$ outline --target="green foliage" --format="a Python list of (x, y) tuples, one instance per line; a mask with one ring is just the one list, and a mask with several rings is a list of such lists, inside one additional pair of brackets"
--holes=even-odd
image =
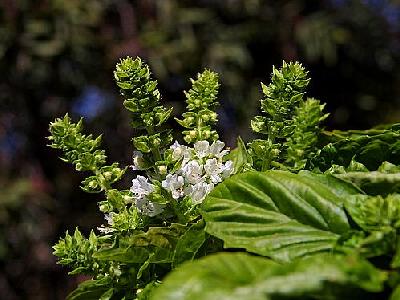
[(66, 233), (65, 238), (62, 239), (53, 247), (55, 256), (59, 257), (58, 263), (64, 265), (68, 265), (74, 269), (70, 274), (74, 274), (81, 273), (91, 275), (96, 275), (108, 268), (107, 263), (102, 263), (92, 257), (100, 247), (98, 238), (92, 230), (90, 234), (89, 239), (85, 239), (77, 228), (72, 236)]
[(386, 277), (385, 273), (379, 271), (366, 261), (355, 257), (349, 257), (329, 255), (319, 255), (303, 260), (283, 265), (278, 264), (268, 259), (252, 256), (242, 253), (220, 253), (193, 262), (187, 263), (167, 277), (162, 285), (154, 293), (150, 299), (192, 300), (203, 299), (213, 300), (222, 299), (243, 299), (254, 300), (277, 299), (342, 299), (365, 295), (366, 291), (378, 292), (383, 290), (383, 283)]
[(296, 108), (293, 119), (293, 128), (292, 135), (289, 136), (285, 144), (287, 151), (286, 163), (295, 170), (300, 170), (305, 168), (308, 161), (313, 158), (317, 151), (316, 146), (318, 141), (318, 137), (321, 131), (319, 124), (328, 117), (328, 114), (323, 114), (324, 105), (320, 105), (319, 101), (313, 98), (309, 98), (305, 101), (300, 103), (300, 105)]
[(185, 91), (187, 107), (187, 111), (183, 115), (183, 120), (177, 120), (180, 125), (188, 130), (183, 131), (184, 139), (187, 143), (193, 143), (197, 141), (205, 140), (214, 141), (218, 139), (218, 133), (211, 128), (217, 121), (217, 115), (214, 110), (218, 104), (217, 99), (219, 83), (218, 82), (218, 74), (209, 70), (206, 70), (201, 73), (199, 73), (196, 80), (191, 79), (192, 87), (187, 93)]
[(370, 231), (392, 229), (396, 230), (400, 228), (400, 194), (393, 194), (386, 197), (378, 196), (357, 195), (349, 198), (346, 202), (346, 207), (352, 218), (363, 230)]
[(49, 130), (51, 134), (48, 138), (51, 142), (50, 147), (62, 150), (64, 154), (61, 160), (74, 164), (77, 171), (91, 171), (96, 175), (88, 177), (82, 182), (82, 189), (88, 192), (98, 192), (110, 189), (112, 183), (116, 182), (121, 178), (126, 170), (119, 168), (117, 162), (109, 166), (105, 166), (106, 156), (104, 150), (98, 149), (101, 142), (101, 136), (94, 138), (90, 135), (85, 135), (81, 132), (83, 128), (82, 119), (77, 123), (72, 123), (70, 118), (67, 113), (63, 119), (59, 118), (50, 124)]
[[(331, 251), (340, 235), (350, 229), (347, 217), (343, 209), (343, 197), (355, 194), (357, 190), (336, 179), (330, 187), (320, 182), (311, 176), (298, 175), (281, 171), (270, 171), (266, 173), (259, 173), (253, 172), (237, 175), (225, 181), (213, 190), (202, 207), (206, 225), (207, 232), (223, 240), (226, 248), (244, 248), (248, 251), (271, 257), (276, 261), (287, 262), (296, 258), (324, 251)], [(335, 191), (339, 189), (344, 192), (339, 196)]]
[[(82, 120), (73, 124), (68, 115), (50, 124), (52, 147), (64, 151), (63, 160), (74, 164), (77, 170), (93, 172), (83, 183), (84, 190), (91, 192), (105, 191), (106, 200), (98, 202), (108, 224), (99, 227), (100, 235), (91, 234), (86, 240), (77, 229), (72, 236), (68, 234), (53, 247), (60, 263), (72, 268), (71, 274), (87, 274), (93, 277), (70, 294), (69, 299), (306, 299), (341, 299), (367, 297), (374, 299), (390, 294), (396, 299), (400, 282), (400, 213), (399, 178), (398, 124), (364, 131), (343, 131), (323, 132), (320, 123), (329, 115), (323, 113), (324, 105), (312, 98), (303, 99), (309, 80), (306, 70), (298, 63), (284, 63), (280, 70), (274, 68), (270, 86), (263, 85), (262, 114), (252, 121), (253, 130), (267, 137), (245, 143), (238, 137), (237, 148), (229, 153), (212, 127), (218, 118), (215, 112), (218, 85), (217, 74), (207, 70), (199, 74), (187, 96), (187, 109), (179, 123), (184, 126), (183, 137), (192, 147), (175, 143), (170, 146), (171, 133), (163, 127), (171, 112), (160, 104), (160, 95), (147, 67), (139, 58), (134, 59), (127, 57), (116, 66), (115, 77), (124, 99), (124, 105), (132, 114), (132, 125), (140, 135), (134, 138), (133, 170), (141, 172), (133, 180), (131, 189), (117, 189), (111, 185), (122, 177), (126, 170), (119, 168), (117, 162), (107, 166), (105, 152), (99, 149), (101, 138), (82, 134)], [(239, 253), (217, 253), (223, 251)]]
[(257, 116), (252, 120), (251, 125), (253, 131), (266, 136), (266, 139), (257, 139), (250, 143), (250, 147), (253, 158), (255, 169), (264, 171), (272, 168), (276, 168), (298, 170), (305, 168), (309, 159), (314, 156), (320, 131), (319, 124), (329, 115), (322, 113), (324, 105), (320, 105), (318, 100), (311, 98), (304, 101), (305, 90), (309, 83), (308, 72), (298, 63), (289, 63), (283, 62), (282, 66), (279, 70), (274, 67), (271, 77), (271, 83), (267, 86), (262, 83), (262, 89), (264, 97), (261, 101), (261, 108), (263, 115)]
[(392, 193), (398, 193), (400, 190), (400, 180), (399, 167), (391, 163), (385, 161), (379, 167), (377, 171), (370, 171), (362, 164), (353, 160), (352, 160), (347, 168), (343, 166), (336, 165), (332, 165), (325, 173), (333, 174), (336, 177), (350, 182), (359, 187), (368, 194), (375, 195), (386, 195)]
[(77, 289), (76, 289), (68, 295), (67, 300), (109, 300), (113, 294), (114, 290), (110, 286), (112, 283), (110, 279), (106, 277), (98, 280), (89, 280), (85, 281), (79, 285)]
[(227, 157), (229, 159), (233, 162), (234, 168), (234, 172), (235, 174), (244, 172), (245, 171), (251, 170), (253, 163), (252, 156), (249, 154), (245, 144), (242, 139), (238, 136), (237, 143), (237, 147), (228, 154)]
[(144, 134), (133, 138), (133, 144), (135, 148), (145, 154), (150, 153), (153, 155), (146, 155), (145, 159), (150, 160), (153, 166), (157, 160), (161, 160), (160, 150), (168, 146), (172, 141), (172, 136), (170, 131), (166, 130), (161, 127), (168, 119), (172, 111), (172, 108), (168, 109), (160, 104), (160, 93), (157, 88), (157, 81), (151, 80), (149, 67), (139, 58), (134, 59), (129, 56), (118, 63), (114, 72), (114, 76), (118, 87), (120, 88), (120, 92), (124, 99), (123, 103), (126, 109), (132, 113), (132, 126)]
[(321, 141), (323, 144), (319, 152), (312, 161), (313, 165), (323, 171), (328, 170), (333, 164), (348, 167), (352, 160), (362, 163), (368, 170), (372, 171), (377, 170), (382, 163), (386, 161), (396, 165), (400, 164), (399, 150), (400, 144), (399, 140), (400, 134), (400, 129), (399, 124), (394, 124), (382, 129), (374, 129), (362, 131), (356, 130), (351, 130), (346, 132), (338, 131), (326, 132), (324, 137)]

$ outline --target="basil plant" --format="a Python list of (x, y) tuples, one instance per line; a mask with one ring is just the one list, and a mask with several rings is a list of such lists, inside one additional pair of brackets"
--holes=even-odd
[[(269, 84), (261, 84), (260, 115), (253, 118), (250, 125), (258, 138), (247, 142), (237, 138), (237, 147), (230, 151), (216, 132), (219, 81), (216, 72), (205, 70), (191, 80), (192, 88), (186, 92), (186, 111), (176, 121), (182, 128), (180, 137), (168, 127), (172, 109), (163, 105), (160, 93), (148, 67), (140, 58), (126, 57), (118, 63), (114, 72), (115, 83), (120, 90), (123, 105), (129, 111), (135, 134), (132, 138), (132, 165), (122, 166), (116, 162), (110, 163), (101, 147), (101, 136), (95, 137), (84, 132), (82, 119), (74, 123), (67, 114), (50, 124), (50, 146), (62, 152), (62, 159), (87, 175), (80, 186), (85, 192), (102, 194), (105, 198), (97, 204), (105, 220), (86, 237), (77, 229), (61, 238), (53, 248), (59, 264), (67, 266), (71, 275), (82, 274), (89, 275), (91, 279), (82, 283), (67, 297), (71, 300), (102, 299), (174, 300), (219, 299), (352, 299), (400, 299), (400, 124), (383, 125), (368, 130), (326, 131), (321, 125), (328, 116), (319, 100), (305, 95), (311, 78), (299, 62), (283, 63), (281, 67), (273, 68)], [(133, 176), (132, 184), (121, 189), (114, 185), (126, 175)]]

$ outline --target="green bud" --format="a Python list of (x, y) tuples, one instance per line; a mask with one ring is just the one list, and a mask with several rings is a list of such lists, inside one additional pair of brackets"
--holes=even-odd
[(113, 174), (113, 172), (109, 171), (103, 173), (104, 178), (108, 181), (112, 178)]
[(75, 167), (77, 171), (81, 171), (82, 169), (82, 164), (79, 162), (78, 162)]
[(189, 130), (183, 132), (185, 141), (189, 143), (193, 143), (199, 140), (207, 140), (212, 141), (218, 139), (218, 136), (215, 136), (214, 131), (211, 132), (210, 128), (217, 120), (217, 115), (213, 110), (218, 104), (216, 100), (219, 86), (217, 74), (206, 69), (204, 72), (198, 75), (196, 80), (191, 79), (192, 87), (187, 93), (185, 91), (187, 107), (187, 112), (183, 113), (184, 120), (177, 120), (179, 124)]
[(162, 175), (166, 175), (167, 173), (167, 167), (163, 165), (157, 167), (158, 169), (159, 174)]

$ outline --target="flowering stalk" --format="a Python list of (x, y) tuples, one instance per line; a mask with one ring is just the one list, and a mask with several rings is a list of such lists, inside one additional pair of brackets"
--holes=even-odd
[(293, 120), (293, 132), (287, 139), (285, 146), (287, 149), (286, 165), (291, 167), (294, 170), (300, 170), (305, 168), (309, 160), (314, 157), (317, 151), (316, 145), (317, 145), (319, 135), (322, 130), (319, 126), (321, 122), (327, 118), (329, 114), (324, 114), (323, 111), (325, 104), (321, 105), (317, 99), (309, 98), (305, 101), (300, 103), (300, 105), (296, 108)]
[(217, 121), (217, 115), (214, 110), (218, 104), (217, 99), (219, 85), (218, 80), (218, 74), (209, 70), (205, 70), (203, 73), (199, 73), (196, 80), (191, 79), (192, 87), (188, 92), (185, 91), (187, 107), (187, 111), (183, 115), (183, 120), (176, 119), (180, 125), (188, 130), (183, 131), (184, 139), (187, 143), (193, 143), (204, 140), (213, 141), (218, 140), (218, 133), (211, 128)]
[(82, 118), (78, 123), (72, 123), (70, 118), (67, 113), (63, 118), (58, 118), (50, 124), (49, 130), (51, 134), (48, 138), (51, 142), (50, 147), (62, 150), (64, 152), (63, 161), (74, 164), (77, 171), (91, 171), (93, 175), (86, 178), (82, 183), (82, 189), (88, 192), (95, 192), (107, 191), (111, 189), (111, 185), (121, 178), (126, 170), (118, 167), (118, 163), (106, 166), (106, 158), (105, 151), (98, 149), (101, 142), (101, 136), (94, 138), (90, 135), (85, 135), (81, 132), (83, 128)]
[(134, 147), (141, 153), (140, 159), (141, 169), (148, 169), (153, 168), (153, 175), (158, 173), (156, 163), (162, 160), (162, 150), (172, 142), (172, 135), (170, 130), (164, 129), (162, 125), (168, 120), (173, 108), (168, 109), (161, 105), (160, 100), (161, 96), (157, 88), (157, 81), (151, 80), (149, 67), (139, 58), (134, 59), (129, 56), (118, 63), (114, 72), (116, 83), (120, 88), (120, 92), (124, 99), (123, 106), (132, 113), (132, 126), (138, 132), (143, 134), (133, 138)]
[(272, 168), (277, 168), (295, 170), (303, 169), (306, 165), (307, 161), (312, 155), (320, 130), (319, 125), (327, 116), (322, 113), (323, 108), (316, 99), (311, 99), (304, 101), (305, 90), (309, 83), (308, 73), (299, 62), (289, 63), (283, 62), (282, 66), (279, 70), (274, 67), (271, 78), (271, 82), (268, 86), (261, 83), (264, 97), (261, 101), (261, 107), (262, 115), (254, 118), (251, 123), (251, 127), (255, 132), (266, 136), (266, 139), (256, 139), (249, 144), (250, 148), (250, 152), (253, 158), (253, 167), (258, 170), (264, 171)]
[[(193, 146), (180, 145), (177, 141), (171, 146), (172, 137), (171, 132), (163, 127), (172, 110), (164, 108), (160, 103), (160, 97), (156, 81), (150, 79), (150, 69), (138, 58), (134, 59), (127, 57), (117, 65), (114, 75), (124, 97), (124, 105), (132, 114), (132, 125), (139, 134), (132, 139), (135, 148), (132, 167), (135, 172), (140, 172), (132, 181), (132, 185), (129, 190), (118, 190), (112, 187), (113, 183), (120, 179), (127, 170), (119, 167), (117, 163), (106, 165), (105, 151), (100, 149), (101, 136), (96, 138), (82, 133), (82, 120), (74, 124), (68, 115), (50, 124), (50, 146), (64, 151), (63, 160), (74, 164), (77, 170), (93, 172), (82, 182), (82, 187), (85, 191), (95, 193), (104, 192), (107, 198), (99, 203), (99, 208), (105, 215), (106, 224), (99, 227), (100, 236), (91, 232), (89, 238), (85, 239), (77, 228), (73, 236), (67, 233), (54, 247), (54, 254), (59, 257), (59, 263), (72, 267), (74, 274), (82, 273), (94, 276), (91, 284), (96, 285), (105, 282), (114, 286), (116, 290), (129, 290), (133, 288), (128, 284), (136, 280), (135, 287), (143, 287), (143, 282), (139, 280), (146, 271), (152, 281), (158, 278), (157, 272), (153, 272), (149, 265), (152, 253), (148, 258), (140, 256), (139, 265), (120, 259), (120, 247), (132, 248), (132, 243), (137, 243), (136, 247), (142, 247), (144, 240), (135, 237), (143, 235), (150, 245), (160, 247), (159, 240), (152, 232), (163, 235), (163, 227), (172, 223), (180, 223), (171, 226), (180, 230), (190, 228), (200, 216), (197, 208), (213, 188), (234, 172), (233, 162), (227, 159), (228, 150), (224, 148), (225, 144), (218, 140), (218, 134), (211, 127), (217, 120), (217, 115), (212, 109), (216, 107), (216, 97), (218, 89), (217, 74), (207, 70), (200, 74), (187, 95), (188, 110), (180, 123), (189, 129), (183, 132), (185, 140)], [(165, 232), (174, 239), (176, 233), (165, 227)], [(161, 228), (149, 228), (150, 224), (161, 224)], [(146, 228), (149, 234), (142, 232)]]

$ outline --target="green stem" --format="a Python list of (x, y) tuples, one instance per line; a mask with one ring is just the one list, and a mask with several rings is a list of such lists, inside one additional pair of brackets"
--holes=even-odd
[[(153, 146), (151, 151), (154, 157), (155, 161), (156, 163), (156, 161), (160, 161), (161, 159), (161, 155), (160, 150), (159, 148), (155, 148)], [(149, 136), (154, 134), (155, 132), (153, 128), (151, 127), (146, 127), (147, 134), (149, 135)]]
[(202, 124), (202, 120), (201, 117), (197, 116), (197, 127), (198, 137), (198, 141), (201, 140), (202, 140), (201, 131)]

